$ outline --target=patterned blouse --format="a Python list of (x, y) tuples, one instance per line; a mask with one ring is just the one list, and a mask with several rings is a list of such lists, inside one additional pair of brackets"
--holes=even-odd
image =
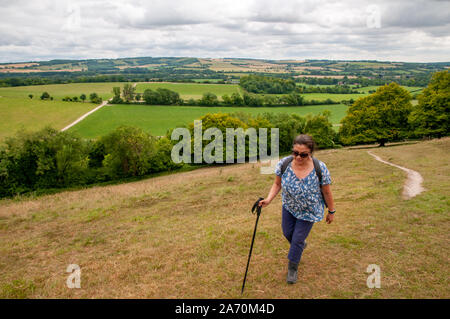
[[(318, 222), (323, 219), (324, 209), (324, 201), (321, 194), (319, 184), (319, 180), (314, 168), (312, 170), (309, 175), (302, 179), (299, 179), (295, 174), (291, 166), (292, 162), (288, 164), (286, 169), (282, 176), (281, 175), (281, 171), (282, 163), (289, 157), (285, 157), (279, 161), (275, 169), (275, 174), (281, 177), (282, 194), (282, 205), (294, 216), (298, 219), (314, 222)], [(330, 174), (326, 166), (323, 162), (319, 161), (322, 173), (322, 185), (332, 184)]]

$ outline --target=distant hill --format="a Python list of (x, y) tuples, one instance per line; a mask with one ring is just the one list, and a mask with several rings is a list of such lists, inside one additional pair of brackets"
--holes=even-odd
[[(132, 58), (103, 59), (34, 61), (15, 63), (6, 63), (0, 64), (0, 79), (9, 78), (37, 77), (53, 79), (53, 83), (60, 83), (64, 80), (74, 82), (102, 82), (136, 80), (146, 81), (189, 81), (200, 80), (223, 81), (228, 83), (235, 82), (244, 74), (255, 74), (270, 75), (280, 77), (293, 77), (300, 81), (306, 80), (315, 84), (328, 84), (326, 83), (314, 83), (325, 78), (333, 80), (331, 84), (336, 84), (341, 81), (355, 82), (357, 78), (375, 81), (387, 81), (398, 80), (402, 85), (417, 86), (425, 86), (431, 73), (450, 68), (450, 62), (428, 63), (415, 63), (380, 61), (304, 60), (278, 60), (223, 58), (165, 57), (134, 57)], [(0, 86), (16, 86), (8, 81), (7, 85)], [(406, 81), (415, 83), (402, 83)], [(60, 82), (54, 82), (56, 78)]]

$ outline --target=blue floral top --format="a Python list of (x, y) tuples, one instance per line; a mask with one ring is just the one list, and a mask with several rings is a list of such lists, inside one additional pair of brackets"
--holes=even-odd
[[(275, 169), (275, 174), (281, 177), (282, 194), (282, 205), (294, 216), (298, 219), (314, 222), (318, 222), (323, 219), (324, 207), (325, 206), (323, 198), (320, 191), (319, 180), (314, 168), (312, 170), (309, 175), (302, 179), (299, 179), (295, 174), (291, 167), (292, 162), (288, 164), (286, 169), (282, 176), (281, 175), (281, 171), (282, 163), (289, 157), (285, 157), (279, 161)], [(330, 174), (326, 166), (323, 162), (319, 161), (322, 173), (322, 185), (332, 184)]]

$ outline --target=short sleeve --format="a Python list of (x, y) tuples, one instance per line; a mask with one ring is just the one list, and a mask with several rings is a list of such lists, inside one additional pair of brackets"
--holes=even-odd
[(328, 171), (326, 164), (322, 162), (320, 162), (320, 165), (322, 173), (322, 184), (320, 185), (327, 185), (332, 183), (332, 182), (329, 170)]
[(284, 162), (284, 161), (288, 159), (288, 157), (284, 157), (286, 158), (281, 159), (277, 164), (274, 171), (276, 175), (281, 177), (282, 176), (281, 169)]

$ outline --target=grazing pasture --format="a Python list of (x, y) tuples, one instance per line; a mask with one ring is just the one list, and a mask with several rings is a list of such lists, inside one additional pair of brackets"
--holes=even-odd
[(265, 112), (282, 113), (293, 113), (301, 115), (312, 114), (316, 114), (325, 110), (331, 110), (331, 122), (337, 124), (345, 114), (347, 106), (340, 104), (334, 105), (325, 105), (294, 107), (213, 107), (191, 106), (161, 106), (139, 105), (107, 105), (89, 116), (81, 122), (69, 129), (69, 130), (77, 133), (86, 138), (96, 138), (110, 132), (120, 125), (127, 125), (139, 127), (153, 135), (164, 135), (168, 129), (178, 127), (182, 125), (190, 123), (207, 113), (223, 113), (242, 112), (249, 113), (254, 115)]

